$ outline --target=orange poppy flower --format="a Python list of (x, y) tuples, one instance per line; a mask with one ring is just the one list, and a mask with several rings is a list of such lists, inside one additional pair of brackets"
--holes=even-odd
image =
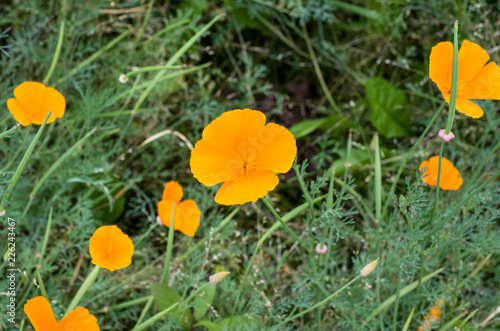
[(277, 173), (285, 173), (290, 170), (297, 152), (296, 142), (293, 136), (285, 127), (272, 123), (266, 124), (266, 117), (262, 112), (248, 109), (238, 109), (224, 113), (205, 128), (200, 139), (192, 150), (190, 163), (193, 176), (206, 186), (212, 186), (223, 182), (215, 197), (215, 201), (224, 205), (242, 204), (253, 201), (263, 197), (277, 186), (279, 182)]
[(132, 240), (115, 225), (99, 227), (90, 239), (89, 245), (89, 249), (93, 264), (112, 271), (124, 268), (131, 264), (131, 258), (134, 252), (134, 246)]
[[(459, 172), (449, 160), (443, 157), (442, 156), (441, 168), (440, 185), (440, 189), (445, 190), (458, 190), (462, 184), (463, 180)], [(419, 168), (422, 173), (426, 167), (428, 169), (423, 175), (428, 175), (422, 179), (427, 184), (435, 187), (437, 184), (438, 171), (439, 163), (439, 156), (433, 156), (428, 160), (424, 161), (421, 163)]]
[(441, 307), (443, 304), (443, 299), (442, 297), (439, 301), (434, 303), (435, 306), (429, 310), (424, 319), (422, 323), (418, 328), (417, 331), (421, 331), (430, 330), (431, 324), (435, 321), (440, 322), (440, 319)]
[(170, 227), (173, 204), (175, 201), (174, 230), (178, 230), (187, 235), (193, 237), (199, 225), (199, 221), (201, 216), (201, 213), (196, 204), (193, 200), (185, 200), (181, 202), (183, 195), (183, 188), (175, 181), (169, 181), (165, 186), (162, 199), (158, 204), (158, 213), (161, 221), (165, 226)]
[(15, 98), (11, 98), (7, 100), (7, 107), (16, 120), (23, 126), (27, 126), (31, 124), (42, 125), (50, 110), (52, 114), (47, 121), (47, 123), (51, 123), (57, 118), (63, 117), (66, 106), (65, 98), (55, 88), (47, 87), (41, 83), (28, 81), (21, 84), (14, 89)]
[[(478, 118), (483, 116), (484, 112), (478, 105), (469, 99), (487, 99), (500, 100), (500, 67), (493, 62), (486, 64), (491, 57), (477, 44), (464, 40), (458, 53), (459, 63), (458, 85), (456, 109), (469, 117)], [(450, 100), (453, 54), (453, 44), (450, 42), (441, 42), (432, 48), (429, 67), (429, 75), (432, 81), (437, 85), (448, 104)]]
[(29, 300), (24, 306), (24, 310), (35, 330), (36, 331), (59, 331), (74, 330), (99, 331), (100, 329), (97, 323), (97, 319), (92, 315), (89, 312), (86, 308), (78, 307), (61, 320), (62, 321), (57, 322), (49, 302), (42, 296), (38, 296)]

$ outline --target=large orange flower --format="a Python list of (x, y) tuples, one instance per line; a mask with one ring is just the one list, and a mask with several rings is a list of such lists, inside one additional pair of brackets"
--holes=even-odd
[(170, 227), (173, 204), (175, 201), (174, 230), (178, 230), (187, 235), (193, 237), (199, 225), (199, 221), (201, 216), (201, 213), (196, 204), (193, 200), (185, 200), (181, 202), (183, 195), (183, 189), (176, 181), (172, 181), (165, 184), (162, 200), (158, 204), (158, 212), (161, 222), (168, 227)]
[(90, 314), (88, 310), (82, 307), (78, 307), (61, 320), (62, 321), (57, 322), (49, 302), (42, 296), (38, 296), (29, 300), (24, 306), (24, 310), (35, 330), (36, 331), (61, 331), (74, 330), (99, 331), (100, 329), (97, 323), (97, 320), (94, 316)]
[[(440, 189), (445, 190), (458, 190), (462, 184), (463, 180), (457, 168), (446, 158), (442, 157), (441, 167), (440, 184)], [(437, 181), (439, 164), (439, 156), (433, 156), (428, 160), (424, 161), (421, 163), (419, 168), (422, 173), (426, 167), (427, 169), (424, 175), (428, 175), (422, 180), (429, 185), (434, 187), (437, 185)]]
[(92, 258), (92, 263), (103, 268), (105, 268), (111, 271), (124, 268), (131, 264), (131, 258), (134, 252), (134, 246), (132, 240), (115, 225), (103, 226), (97, 229), (92, 237), (90, 238), (89, 247), (90, 254)]
[[(477, 44), (464, 40), (458, 53), (459, 63), (458, 85), (456, 109), (461, 112), (470, 117), (477, 118), (483, 116), (484, 112), (478, 105), (469, 99), (487, 99), (500, 100), (500, 67), (493, 62), (486, 64), (491, 57)], [(446, 101), (449, 103), (450, 99), (453, 55), (453, 44), (450, 42), (441, 42), (432, 48), (430, 57), (429, 74), (432, 81), (436, 83)]]
[(51, 123), (57, 118), (63, 117), (66, 106), (65, 98), (55, 88), (47, 87), (41, 83), (28, 81), (21, 84), (14, 89), (15, 98), (11, 98), (7, 100), (7, 107), (16, 120), (24, 126), (27, 126), (31, 124), (42, 125), (50, 110), (52, 114), (46, 123)]
[(272, 123), (266, 124), (266, 116), (261, 112), (248, 109), (238, 109), (224, 113), (205, 128), (202, 134), (202, 139), (197, 143), (192, 151), (190, 163), (193, 176), (206, 186), (212, 186), (223, 182), (215, 197), (215, 201), (224, 205), (243, 204), (263, 197), (277, 186), (279, 180), (276, 173), (287, 173), (292, 166), (297, 151), (294, 137), (285, 127)]

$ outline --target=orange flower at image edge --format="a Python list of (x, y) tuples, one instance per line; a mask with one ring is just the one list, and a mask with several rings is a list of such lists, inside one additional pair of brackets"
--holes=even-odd
[(247, 202), (255, 201), (263, 197), (277, 186), (279, 182), (277, 173), (285, 173), (290, 170), (297, 152), (296, 142), (293, 136), (285, 127), (272, 123), (266, 124), (266, 117), (262, 112), (248, 109), (238, 109), (224, 113), (205, 128), (200, 139), (192, 150), (190, 163), (193, 176), (206, 186), (212, 186), (223, 182), (215, 197), (217, 203), (225, 205), (243, 204)]
[[(457, 98), (456, 109), (469, 117), (478, 118), (483, 116), (484, 112), (478, 105), (469, 99), (487, 99), (500, 100), (500, 67), (493, 62), (486, 64), (491, 57), (477, 44), (464, 40), (458, 54), (459, 61)], [(453, 44), (450, 42), (441, 42), (432, 48), (429, 67), (429, 75), (432, 81), (437, 85), (446, 101), (450, 103), (451, 80), (453, 56)]]
[(41, 296), (30, 299), (24, 306), (24, 310), (35, 330), (36, 331), (61, 331), (74, 330), (99, 331), (100, 329), (97, 323), (97, 319), (92, 315), (89, 312), (86, 308), (78, 307), (61, 320), (62, 321), (57, 322), (49, 302), (42, 296)]
[(440, 322), (441, 318), (440, 319), (441, 309), (444, 301), (442, 297), (439, 301), (434, 303), (435, 306), (429, 310), (424, 319), (422, 323), (418, 328), (417, 331), (422, 331), (429, 330), (432, 325), (433, 322)]
[(90, 239), (89, 244), (89, 249), (93, 264), (112, 271), (124, 268), (131, 264), (131, 258), (134, 252), (134, 246), (132, 240), (115, 225), (103, 226), (97, 229), (94, 234)]
[(165, 226), (170, 227), (173, 204), (175, 201), (174, 230), (178, 230), (187, 235), (193, 237), (199, 225), (199, 221), (201, 216), (201, 213), (196, 204), (193, 200), (185, 200), (181, 202), (183, 195), (183, 189), (176, 181), (172, 181), (165, 184), (162, 200), (158, 204), (158, 213), (161, 221)]
[(7, 100), (7, 107), (16, 120), (24, 126), (27, 126), (31, 124), (42, 125), (50, 110), (53, 112), (46, 123), (51, 123), (57, 118), (63, 117), (66, 106), (65, 98), (55, 88), (47, 87), (41, 83), (28, 81), (21, 84), (14, 89), (14, 94), (15, 98), (11, 98)]
[[(442, 158), (441, 170), (440, 185), (440, 189), (445, 190), (457, 190), (462, 186), (463, 180), (459, 172), (449, 160), (443, 157)], [(427, 170), (423, 175), (428, 175), (422, 179), (427, 184), (435, 187), (437, 184), (438, 171), (439, 163), (439, 156), (432, 156), (430, 159), (422, 162), (419, 167), (420, 171), (423, 172), (425, 167)]]

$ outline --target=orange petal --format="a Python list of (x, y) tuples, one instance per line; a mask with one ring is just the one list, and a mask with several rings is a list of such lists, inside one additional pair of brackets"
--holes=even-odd
[(288, 129), (273, 123), (268, 123), (257, 135), (257, 143), (252, 147), (255, 147), (257, 151), (257, 158), (259, 162), (259, 170), (268, 170), (279, 173), (285, 173), (289, 171), (293, 164), (297, 151), (295, 138)]
[[(490, 57), (485, 50), (481, 48), (478, 44), (465, 40), (464, 40), (460, 49), (458, 53), (459, 61), (459, 78), (458, 83), (459, 89), (469, 83), (479, 72), (488, 61)], [(450, 79), (451, 82), (451, 76)]]
[[(167, 200), (163, 200), (158, 203), (157, 210), (158, 208), (158, 214), (162, 222), (165, 226), (170, 227), (172, 214), (173, 201)], [(174, 216), (174, 231), (176, 228), (176, 224), (175, 220), (177, 215), (177, 210), (178, 204), (176, 204), (176, 212)]]
[(11, 98), (7, 100), (7, 106), (10, 112), (14, 117), (16, 121), (21, 123), (21, 125), (26, 126), (30, 125), (32, 123), (29, 116), (28, 115), (16, 99), (12, 98)]
[(21, 106), (25, 109), (28, 114), (38, 113), (42, 107), (44, 100), (46, 91), (46, 87), (43, 83), (27, 81), (21, 84), (14, 89), (14, 94)]
[(43, 296), (39, 296), (28, 300), (24, 307), (24, 311), (28, 317), (31, 323), (36, 331), (54, 331), (58, 329), (57, 322), (51, 307), (49, 303)]
[(460, 112), (470, 117), (475, 118), (479, 118), (483, 116), (484, 112), (480, 106), (479, 106), (475, 103), (469, 100), (465, 99), (458, 99), (457, 97), (456, 109)]
[[(443, 157), (442, 156), (441, 169), (440, 188), (444, 190), (457, 190), (461, 185), (463, 181), (459, 173), (459, 172), (449, 160)], [(428, 175), (422, 180), (427, 184), (434, 187), (437, 185), (437, 181), (439, 164), (439, 156), (432, 156), (429, 160), (423, 161), (419, 167), (420, 171), (423, 171), (424, 168), (428, 168), (424, 175)]]
[(461, 186), (463, 182), (463, 179), (460, 174), (458, 170), (454, 166), (440, 181), (440, 188), (444, 190), (458, 190)]
[(183, 190), (181, 186), (175, 181), (171, 181), (167, 183), (166, 184), (163, 193), (162, 201), (163, 200), (168, 200), (177, 202), (177, 203), (181, 201), (183, 194)]
[(92, 237), (90, 238), (89, 247), (90, 254), (92, 258), (92, 263), (94, 264), (112, 271), (126, 267), (131, 264), (131, 258), (134, 252), (134, 246), (130, 238), (125, 234), (115, 225), (103, 226), (97, 229)]
[(261, 112), (248, 109), (237, 109), (223, 114), (208, 125), (204, 130), (202, 135), (203, 137), (196, 145), (191, 154), (191, 168), (194, 177), (205, 185), (210, 186), (226, 181), (236, 178), (229, 170), (232, 160), (237, 152), (243, 150), (242, 146), (253, 142), (266, 123), (266, 116)]
[(65, 99), (62, 94), (55, 89), (47, 86), (46, 91), (45, 99), (43, 105), (43, 113), (48, 114), (49, 110), (53, 112), (53, 114), (49, 120), (54, 116), (54, 118), (60, 118), (64, 116), (66, 105)]
[[(201, 212), (198, 208), (196, 204), (193, 200), (186, 200), (179, 203), (176, 207), (178, 206), (179, 213), (180, 214), (176, 215), (175, 224), (179, 223), (178, 230), (187, 235), (193, 237), (199, 225), (199, 221), (201, 216)], [(174, 229), (176, 228), (174, 225)]]
[(100, 329), (97, 323), (97, 319), (85, 308), (81, 307), (77, 307), (76, 309), (72, 311), (64, 318), (58, 323), (58, 328), (62, 331), (70, 330), (79, 331), (99, 331)]
[(277, 175), (269, 171), (261, 172), (254, 173), (250, 176), (245, 176), (230, 182), (225, 182), (220, 188), (215, 197), (215, 201), (220, 204), (225, 205), (243, 204), (248, 202), (255, 201), (263, 197), (277, 186), (279, 182)]
[(227, 150), (227, 146), (221, 146), (225, 143), (225, 139), (218, 143), (215, 143), (206, 139), (202, 139), (197, 142), (191, 153), (190, 166), (194, 177), (203, 184), (207, 186), (212, 186), (222, 182), (233, 180), (238, 177), (230, 171), (231, 162), (234, 157), (233, 152)]
[(437, 84), (438, 88), (442, 91), (449, 92), (451, 85), (451, 75), (453, 56), (453, 44), (450, 42), (441, 42), (432, 48), (430, 57), (429, 68), (429, 76), (433, 82)]
[(480, 70), (474, 79), (468, 84), (459, 91), (460, 96), (465, 99), (487, 99), (500, 100), (500, 68), (495, 62), (490, 62)]

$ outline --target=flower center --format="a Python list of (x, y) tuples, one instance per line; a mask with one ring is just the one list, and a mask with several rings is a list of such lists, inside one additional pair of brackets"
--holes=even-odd
[(259, 169), (259, 163), (257, 159), (257, 155), (254, 149), (244, 149), (241, 154), (234, 153), (234, 157), (231, 161), (229, 165), (229, 170), (235, 175), (245, 176), (250, 177), (254, 171)]

